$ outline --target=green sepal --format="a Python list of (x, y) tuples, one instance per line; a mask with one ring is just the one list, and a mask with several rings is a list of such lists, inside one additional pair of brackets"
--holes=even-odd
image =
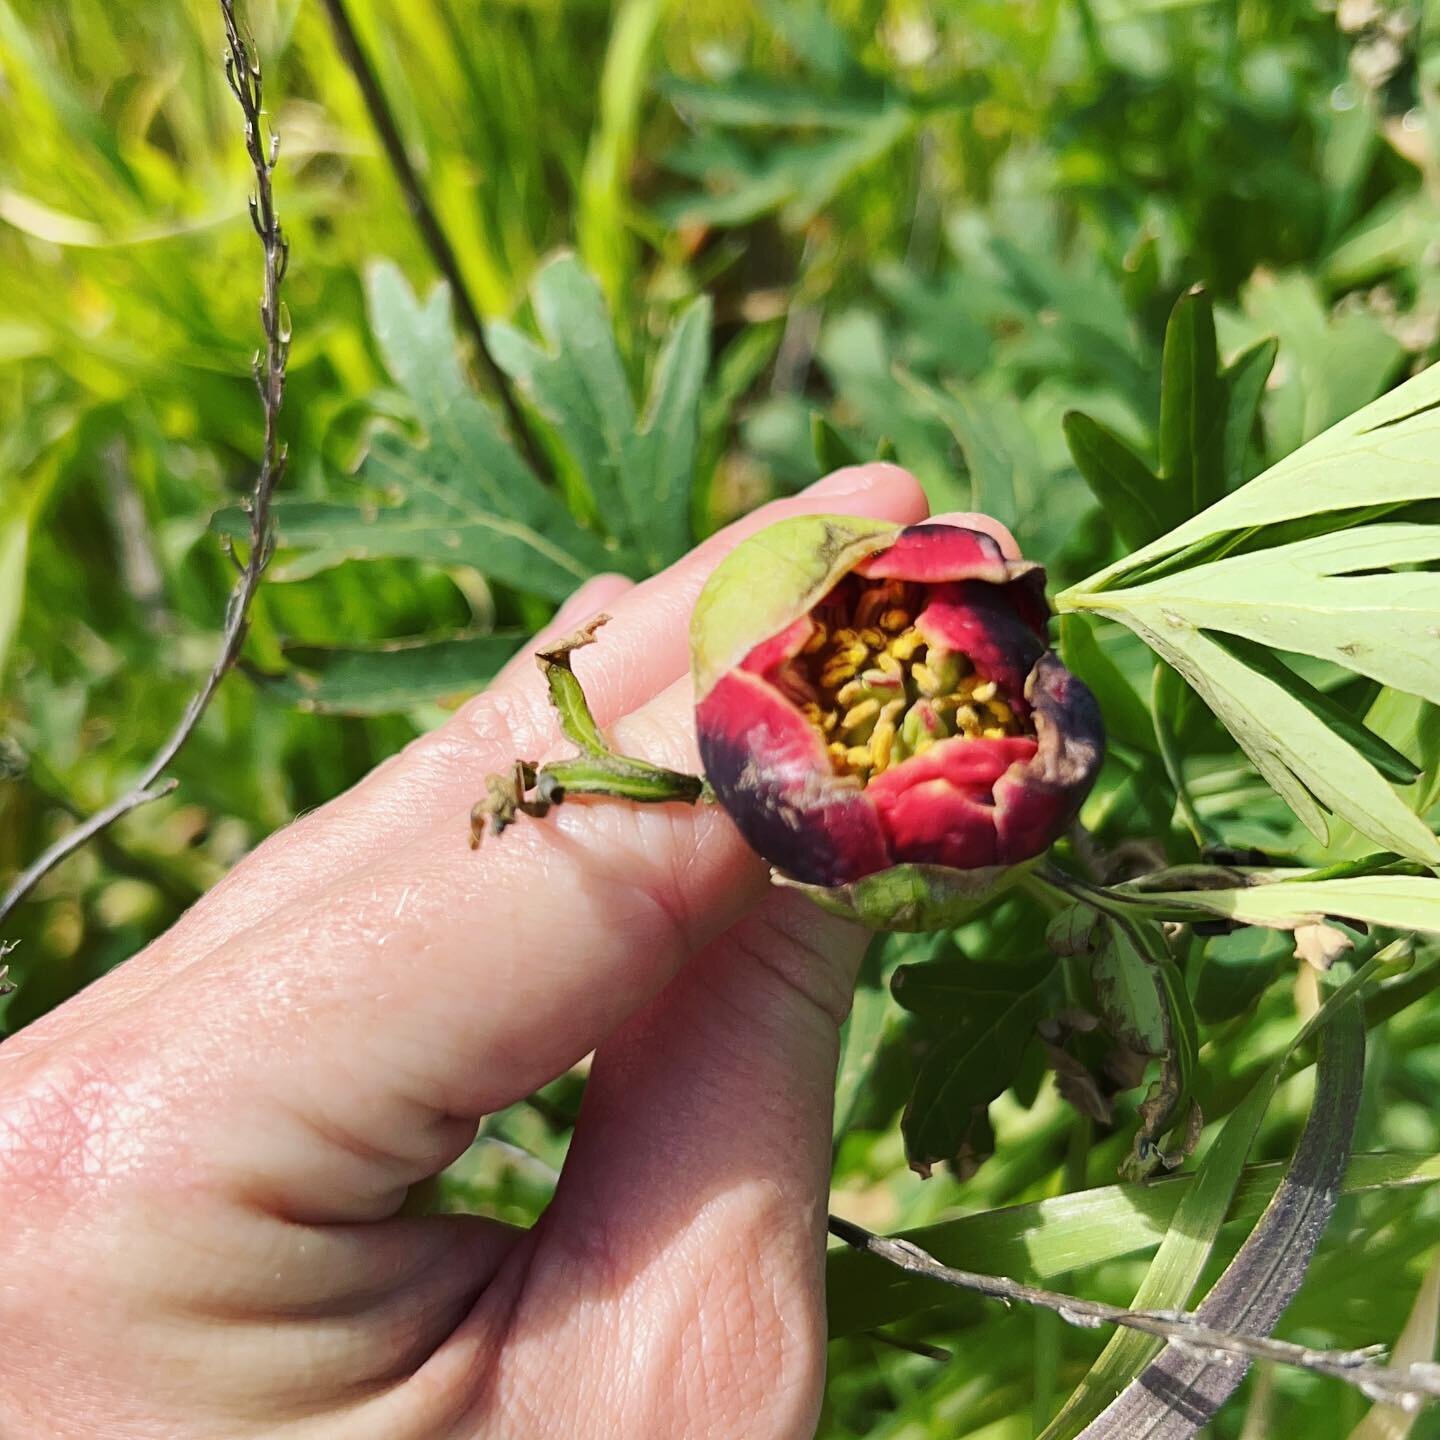
[(902, 864), (843, 885), (828, 887), (806, 884), (773, 870), (773, 883), (803, 893), (824, 910), (876, 930), (898, 932), (931, 932), (951, 929), (965, 922), (982, 906), (1020, 879), (1036, 861), (1027, 861), (1022, 864), (963, 870), (938, 865)]
[(721, 676), (737, 665), (756, 644), (779, 633), (814, 606), (838, 580), (863, 559), (880, 550), (901, 527), (893, 523), (860, 517), (811, 515), (779, 521), (742, 542), (719, 563), (696, 601), (691, 624), (692, 670), (697, 701), (705, 697)]

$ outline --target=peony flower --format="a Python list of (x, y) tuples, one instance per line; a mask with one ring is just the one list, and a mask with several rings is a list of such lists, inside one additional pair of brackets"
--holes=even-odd
[(1103, 754), (1103, 728), (1094, 698), (1048, 648), (1043, 569), (1021, 558), (1004, 527), (978, 516), (971, 526), (933, 522), (904, 527), (845, 517), (807, 517), (781, 522), (743, 543), (718, 567), (698, 601), (691, 630), (699, 746), (709, 784), (750, 845), (789, 880), (872, 924), (918, 929), (943, 922), (957, 901), (990, 887), (1004, 870), (1041, 854), (1072, 821), (1097, 774)]

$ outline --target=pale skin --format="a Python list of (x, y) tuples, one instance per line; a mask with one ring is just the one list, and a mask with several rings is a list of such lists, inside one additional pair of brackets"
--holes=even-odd
[[(269, 839), (149, 949), (0, 1047), (0, 1206), (6, 1240), (0, 1283), (0, 1434), (110, 1440), (434, 1440), (438, 1437), (803, 1437), (813, 1432), (824, 1375), (823, 1250), (836, 1041), (866, 937), (769, 883), (766, 870), (716, 808), (578, 801), (470, 852), (468, 813), (486, 772), (566, 753), (532, 659), (522, 655), (487, 692), (338, 799)], [(688, 612), (713, 565), (740, 537), (785, 514), (829, 511), (913, 522), (926, 513), (920, 487), (893, 466), (842, 470), (797, 498), (766, 507), (643, 585), (601, 576), (571, 598), (544, 639), (563, 635), (603, 608), (614, 619), (575, 663), (597, 717), (623, 750), (678, 768), (696, 769), (687, 664)], [(465, 1151), (482, 1117), (525, 1096), (595, 1051), (585, 1100), (556, 1197), (535, 1229), (522, 1232), (476, 1217), (401, 1214), (409, 1192)]]

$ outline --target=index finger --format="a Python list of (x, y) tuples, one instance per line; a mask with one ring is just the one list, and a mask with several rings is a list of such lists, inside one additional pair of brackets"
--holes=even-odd
[[(309, 894), (318, 894), (345, 876), (408, 843), (481, 793), (485, 774), (506, 769), (515, 759), (543, 755), (559, 736), (539, 670), (526, 658), (492, 688), (469, 703), (437, 730), (413, 742), (337, 799), (272, 836), (206, 895), (151, 949), (101, 981), (63, 1009), (75, 1020), (102, 1012), (113, 985), (132, 997), (167, 978), (185, 965)], [(576, 668), (597, 721), (604, 727), (639, 707), (687, 673), (689, 616), (702, 585), (723, 556), (751, 534), (789, 516), (830, 511), (910, 523), (923, 518), (929, 508), (918, 482), (899, 466), (875, 463), (838, 470), (795, 497), (769, 503), (717, 533), (659, 575), (623, 591), (608, 607), (612, 616), (600, 646), (576, 656)]]

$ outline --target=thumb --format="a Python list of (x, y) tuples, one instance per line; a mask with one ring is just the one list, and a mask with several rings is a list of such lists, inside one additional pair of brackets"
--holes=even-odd
[[(823, 1280), (824, 1233), (838, 1036), (867, 937), (855, 927), (823, 913), (799, 895), (778, 891), (706, 950), (598, 1051), (559, 1191), (545, 1219), (510, 1336), (518, 1348), (513, 1373), (533, 1385), (569, 1346), (555, 1344), (555, 1329), (566, 1315), (586, 1317), (587, 1334), (605, 1336), (615, 1362), (585, 1366), (585, 1377), (634, 1373), (633, 1354), (644, 1353), (646, 1380), (622, 1392), (637, 1411), (616, 1433), (645, 1433), (647, 1414), (684, 1415), (688, 1434), (749, 1436), (812, 1435), (823, 1382), (825, 1330)], [(616, 1405), (615, 1393), (576, 1394), (574, 1404)], [(603, 1380), (549, 1376), (546, 1384), (604, 1384)]]

